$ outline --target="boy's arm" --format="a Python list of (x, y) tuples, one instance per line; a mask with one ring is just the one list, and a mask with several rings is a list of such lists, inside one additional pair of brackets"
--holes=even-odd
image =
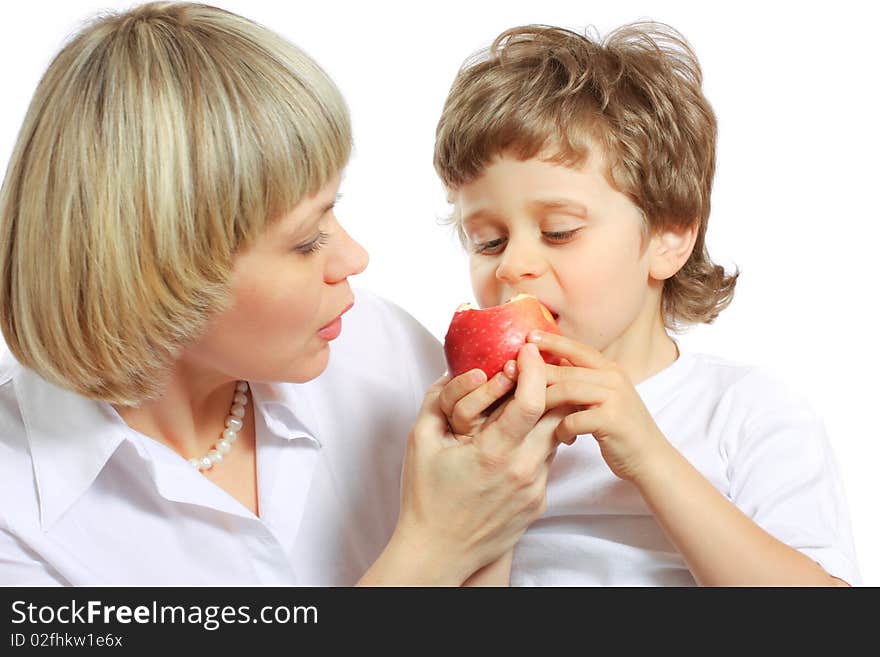
[[(547, 409), (553, 409), (565, 404), (578, 404), (583, 410), (567, 415), (557, 428), (556, 439), (565, 443), (590, 433), (597, 442), (604, 460), (617, 477), (634, 483), (664, 531), (682, 555), (698, 583), (706, 585), (839, 585), (847, 583), (828, 574), (816, 561), (768, 533), (713, 486), (662, 434), (626, 374), (596, 350), (562, 336), (540, 334), (529, 337), (542, 349), (564, 358), (574, 367), (548, 367)], [(824, 496), (820, 505), (802, 496), (811, 482), (831, 483), (821, 469), (827, 457), (816, 439), (808, 440), (812, 428), (802, 423), (783, 429), (775, 424), (767, 433), (752, 431), (751, 447), (758, 451), (742, 458), (747, 462), (734, 485), (733, 499), (776, 517), (775, 526), (805, 523), (810, 541), (836, 530), (813, 522), (809, 514), (819, 514), (819, 507), (834, 507), (834, 497)], [(838, 551), (829, 549), (842, 572), (855, 573)], [(787, 480), (783, 472), (783, 464), (790, 471)], [(792, 463), (797, 454), (804, 460)]]
[(831, 576), (813, 560), (767, 533), (724, 496), (671, 445), (664, 439), (663, 446), (632, 479), (660, 525), (681, 554), (698, 584), (713, 586), (776, 586), (783, 585), (806, 586), (846, 586), (847, 582)]
[(480, 586), (503, 587), (509, 586), (513, 552), (509, 551), (503, 556), (494, 562), (492, 562), (476, 572), (464, 582), (463, 586), (471, 586), (475, 587)]

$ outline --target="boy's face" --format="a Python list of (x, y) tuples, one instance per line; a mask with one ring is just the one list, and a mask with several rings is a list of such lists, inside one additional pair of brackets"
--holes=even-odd
[(627, 334), (636, 322), (652, 324), (658, 315), (662, 281), (651, 278), (651, 240), (643, 234), (644, 219), (638, 207), (624, 194), (614, 189), (603, 175), (607, 164), (596, 146), (583, 166), (571, 168), (535, 158), (523, 161), (504, 155), (492, 161), (479, 178), (457, 189), (450, 200), (456, 203), (468, 247), (472, 285), (480, 307), (501, 304), (517, 293), (530, 293), (542, 301), (555, 315), (563, 333), (603, 351)]

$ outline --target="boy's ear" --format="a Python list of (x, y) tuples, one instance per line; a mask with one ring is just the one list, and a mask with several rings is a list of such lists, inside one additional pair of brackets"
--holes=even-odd
[(651, 257), (649, 275), (656, 280), (667, 280), (676, 274), (686, 263), (692, 252), (696, 241), (699, 225), (695, 224), (687, 227), (670, 227), (655, 234), (650, 241)]

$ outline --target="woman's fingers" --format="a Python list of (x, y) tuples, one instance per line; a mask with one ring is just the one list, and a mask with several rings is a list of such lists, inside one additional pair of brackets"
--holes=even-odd
[(450, 381), (450, 377), (444, 375), (431, 384), (423, 398), (423, 402), (414, 425), (413, 435), (428, 435), (443, 436), (448, 433), (448, 424), (446, 416), (441, 407), (440, 398), (443, 390)]
[(556, 430), (562, 420), (575, 409), (568, 407), (563, 407), (548, 411), (535, 425), (522, 442), (520, 449), (520, 457), (534, 468), (540, 468), (542, 461), (549, 465), (556, 453), (559, 442), (556, 437)]
[(517, 384), (515, 394), (493, 424), (494, 433), (507, 440), (524, 438), (543, 415), (545, 407), (546, 375), (544, 362), (536, 346), (531, 344), (527, 344), (520, 349), (517, 359)]

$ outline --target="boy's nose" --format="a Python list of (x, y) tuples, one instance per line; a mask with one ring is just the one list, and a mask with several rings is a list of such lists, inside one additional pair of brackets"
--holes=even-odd
[(338, 224), (337, 229), (338, 240), (332, 257), (328, 258), (325, 273), (325, 279), (327, 283), (337, 283), (351, 276), (362, 273), (368, 265), (369, 256), (366, 250), (346, 232), (342, 226)]
[(514, 282), (523, 278), (538, 278), (546, 271), (546, 261), (537, 250), (521, 243), (517, 243), (511, 240), (508, 245), (496, 270), (496, 278), (501, 281), (508, 282)]

